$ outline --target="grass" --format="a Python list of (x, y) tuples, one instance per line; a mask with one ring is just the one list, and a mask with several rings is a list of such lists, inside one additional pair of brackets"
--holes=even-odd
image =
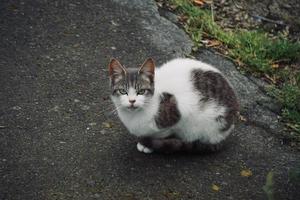
[(300, 69), (293, 68), (292, 64), (295, 60), (300, 59), (300, 42), (291, 42), (283, 36), (271, 37), (265, 32), (258, 30), (251, 30), (251, 31), (239, 29), (225, 31), (217, 24), (213, 20), (210, 10), (202, 9), (195, 5), (189, 0), (168, 0), (169, 4), (175, 7), (175, 9), (185, 17), (184, 28), (194, 42), (196, 49), (202, 45), (203, 38), (217, 41), (222, 45), (221, 52), (236, 62), (244, 71), (249, 72), (257, 76), (263, 77), (272, 84), (268, 92), (282, 104), (282, 113), (283, 119), (290, 128), (300, 137)]

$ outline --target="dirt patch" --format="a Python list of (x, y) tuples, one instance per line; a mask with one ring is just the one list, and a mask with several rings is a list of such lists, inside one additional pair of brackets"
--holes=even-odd
[(231, 0), (214, 0), (213, 3), (213, 8), (215, 13), (214, 17), (218, 24), (225, 28), (237, 28), (253, 29), (262, 28), (267, 31), (275, 35), (282, 33), (290, 39), (294, 40), (298, 40), (300, 35), (300, 2), (297, 0), (264, 0), (260, 1), (256, 0), (243, 0), (239, 1)]

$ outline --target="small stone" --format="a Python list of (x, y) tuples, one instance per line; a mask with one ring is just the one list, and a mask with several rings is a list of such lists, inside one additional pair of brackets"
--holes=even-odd
[(116, 47), (112, 46), (111, 48), (112, 50), (116, 50)]
[(80, 100), (76, 99), (74, 99), (75, 104), (76, 103), (80, 102)]
[(88, 124), (90, 125), (88, 126), (94, 126), (98, 124), (94, 122), (92, 122)]
[(59, 110), (59, 106), (55, 105), (57, 106), (54, 106), (54, 108), (52, 110), (56, 112), (60, 111)]
[(97, 193), (95, 194), (94, 195), (95, 198), (99, 198), (100, 196), (101, 195)]
[(87, 105), (83, 105), (85, 106), (82, 106), (82, 110), (89, 110), (90, 108), (91, 107)]
[(19, 106), (15, 106), (11, 108), (14, 110), (19, 110), (23, 109)]
[(93, 187), (94, 185), (95, 187), (96, 182), (93, 180), (88, 180), (87, 183), (88, 185)]
[(111, 24), (115, 26), (118, 26), (119, 24), (112, 20), (111, 19)]

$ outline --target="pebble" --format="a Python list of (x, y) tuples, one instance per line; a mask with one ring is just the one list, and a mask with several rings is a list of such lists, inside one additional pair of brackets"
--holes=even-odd
[(11, 108), (14, 110), (21, 110), (21, 107), (19, 106), (15, 106)]
[(85, 106), (82, 106), (82, 110), (89, 110), (90, 108), (91, 107), (87, 105), (83, 105)]

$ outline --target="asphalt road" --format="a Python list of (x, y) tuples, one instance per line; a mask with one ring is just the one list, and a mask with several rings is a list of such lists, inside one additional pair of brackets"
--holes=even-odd
[[(138, 66), (145, 58), (150, 56), (156, 59), (159, 64), (171, 58), (190, 53), (192, 43), (181, 29), (160, 16), (153, 1), (132, 0), (48, 1), (23, 1), (5, 0), (0, 3), (0, 32), (1, 36), (0, 51), (0, 200), (63, 199), (244, 199), (267, 199), (262, 189), (268, 172), (274, 171), (275, 199), (297, 199), (300, 195), (296, 185), (288, 180), (288, 170), (294, 167), (299, 159), (299, 153), (285, 145), (267, 129), (254, 125), (240, 123), (224, 150), (220, 153), (207, 155), (188, 155), (184, 154), (168, 155), (145, 155), (138, 152), (135, 145), (135, 138), (129, 135), (114, 113), (112, 104), (109, 99), (108, 77), (106, 67), (110, 57), (117, 57), (127, 66)], [(234, 79), (239, 76), (235, 84), (239, 93), (245, 115), (253, 116), (267, 123), (272, 122), (261, 108), (259, 111), (249, 99), (254, 99), (261, 94), (254, 89), (248, 93), (248, 79), (229, 71)], [(197, 54), (197, 58), (222, 66), (229, 65), (233, 67), (231, 63), (209, 52), (205, 51)], [(253, 174), (245, 178), (239, 173), (248, 168)], [(213, 183), (218, 187), (212, 190)]]

